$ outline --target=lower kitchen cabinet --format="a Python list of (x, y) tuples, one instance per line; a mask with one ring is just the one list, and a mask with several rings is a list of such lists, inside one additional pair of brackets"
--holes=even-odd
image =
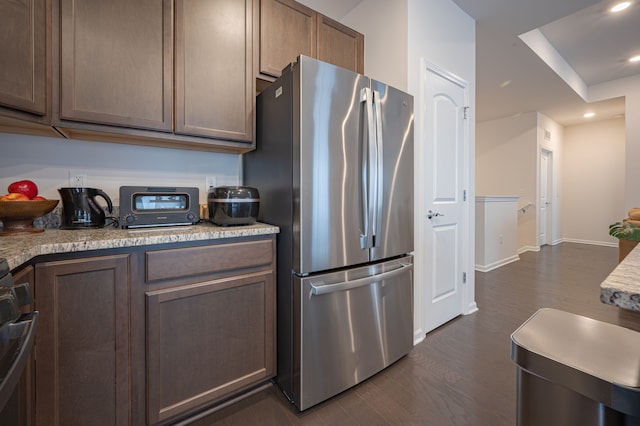
[(129, 254), (114, 255), (39, 263), (35, 266), (35, 307), (40, 313), (40, 321), (36, 335), (36, 424), (41, 425), (128, 425), (130, 416), (129, 323)]
[(274, 313), (274, 284), (272, 274), (261, 272), (147, 293), (147, 340), (148, 402), (149, 422), (153, 424), (165, 421), (210, 403), (248, 386), (269, 379), (274, 373), (273, 317)]
[(146, 273), (147, 281), (145, 294), (146, 318), (147, 415), (149, 424), (163, 424), (206, 408), (233, 394), (268, 380), (275, 375), (275, 271), (274, 240), (270, 239), (217, 245), (154, 251), (146, 252)]
[(275, 337), (275, 236), (269, 235), (200, 242), (178, 243), (97, 251), (87, 254), (57, 255), (48, 257), (14, 273), (16, 282), (33, 282), (35, 308), (40, 314), (34, 351), (35, 364), (28, 368), (21, 387), (26, 404), (21, 407), (21, 425), (53, 426), (94, 425), (147, 425), (166, 424), (187, 418), (226, 399), (267, 381), (275, 375), (276, 356)]

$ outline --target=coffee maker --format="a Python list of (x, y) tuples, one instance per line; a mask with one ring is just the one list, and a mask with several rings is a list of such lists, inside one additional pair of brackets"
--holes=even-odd
[(111, 199), (105, 192), (100, 189), (83, 187), (67, 187), (58, 189), (60, 194), (63, 207), (62, 223), (59, 229), (74, 229), (97, 228), (105, 227), (106, 221), (106, 216), (103, 207), (97, 203), (96, 197), (101, 197), (107, 204), (107, 211), (112, 214), (113, 208)]

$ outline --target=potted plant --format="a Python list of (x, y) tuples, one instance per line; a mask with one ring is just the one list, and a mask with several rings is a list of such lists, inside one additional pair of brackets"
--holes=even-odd
[(629, 222), (626, 221), (622, 222), (617, 222), (609, 225), (609, 235), (618, 238), (619, 244), (619, 262), (621, 262), (633, 249), (640, 241), (640, 226)]

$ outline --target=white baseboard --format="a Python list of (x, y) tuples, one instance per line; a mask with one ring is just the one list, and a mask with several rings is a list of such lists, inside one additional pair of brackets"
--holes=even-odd
[(463, 315), (468, 315), (476, 312), (479, 310), (476, 302), (475, 301), (471, 303), (470, 303), (465, 312), (463, 312)]
[(487, 272), (516, 261), (520, 259), (518, 255), (515, 255), (508, 258), (502, 259), (487, 265), (481, 265), (475, 264), (475, 270), (481, 272)]
[(540, 247), (538, 246), (523, 246), (525, 247), (521, 247), (518, 251), (518, 254), (521, 254), (525, 252), (531, 251), (538, 252), (540, 251)]
[(588, 240), (574, 239), (568, 238), (564, 238), (560, 241), (563, 242), (575, 243), (593, 245), (612, 247), (618, 247), (618, 243), (616, 242), (608, 242), (598, 241)]

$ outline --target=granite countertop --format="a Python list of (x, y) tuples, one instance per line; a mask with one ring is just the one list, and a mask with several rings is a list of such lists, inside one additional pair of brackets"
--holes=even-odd
[(640, 243), (625, 257), (608, 277), (602, 282), (600, 299), (604, 303), (635, 311), (640, 311)]
[(41, 233), (23, 234), (12, 236), (0, 236), (0, 257), (6, 258), (10, 269), (16, 268), (34, 257), (41, 255), (138, 246), (168, 243), (209, 240), (274, 234), (279, 233), (279, 227), (258, 223), (252, 225), (220, 227), (207, 222), (198, 225), (133, 229), (125, 229), (113, 228), (68, 230), (48, 229)]

